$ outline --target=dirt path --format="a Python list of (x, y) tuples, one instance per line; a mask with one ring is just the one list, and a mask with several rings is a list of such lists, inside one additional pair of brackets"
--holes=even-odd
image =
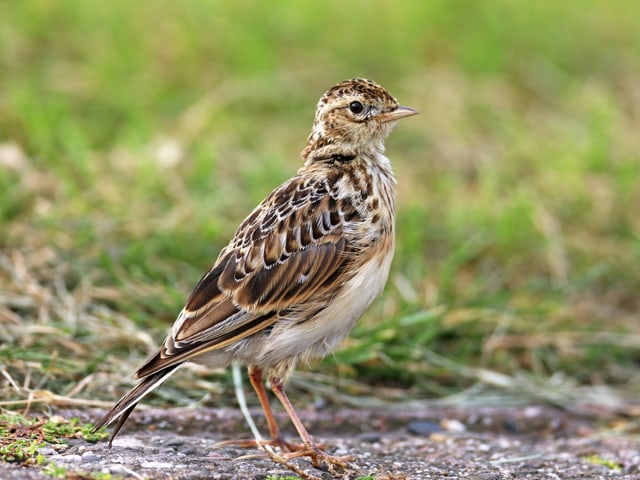
[[(528, 407), (517, 409), (432, 409), (425, 411), (342, 410), (335, 412), (305, 413), (304, 419), (310, 430), (334, 454), (355, 456), (351, 469), (339, 477), (313, 468), (306, 460), (295, 460), (295, 464), (314, 478), (336, 478), (355, 479), (369, 474), (376, 479), (463, 479), (486, 480), (519, 479), (640, 479), (640, 440), (638, 435), (614, 435), (601, 418), (574, 415), (544, 407)], [(247, 479), (264, 480), (270, 475), (276, 477), (294, 474), (266, 458), (254, 457), (237, 460), (239, 456), (260, 452), (232, 447), (215, 448), (215, 443), (225, 439), (247, 437), (247, 431), (239, 411), (228, 409), (202, 409), (198, 410), (168, 409), (136, 412), (126, 430), (109, 450), (105, 442), (94, 444), (78, 441), (59, 451), (47, 447), (42, 452), (49, 462), (68, 467), (68, 471), (105, 472), (126, 478), (175, 479)], [(25, 479), (47, 478), (36, 470), (0, 465), (0, 478)], [(80, 416), (83, 420), (96, 419), (100, 412), (66, 412), (64, 416)]]

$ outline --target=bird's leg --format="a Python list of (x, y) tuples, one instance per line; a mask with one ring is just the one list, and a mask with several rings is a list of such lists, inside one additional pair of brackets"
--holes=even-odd
[(286, 442), (282, 436), (269, 401), (268, 395), (265, 388), (262, 369), (251, 365), (248, 369), (248, 376), (251, 384), (256, 393), (261, 406), (266, 418), (270, 435), (270, 440), (265, 441), (258, 438), (241, 440), (229, 440), (220, 442), (215, 445), (220, 446), (234, 445), (243, 448), (259, 447), (261, 445), (265, 445), (276, 446), (287, 452), (301, 450), (305, 446), (296, 445)]
[(322, 461), (329, 465), (336, 465), (345, 469), (353, 458), (348, 456), (331, 456), (322, 451), (311, 437), (284, 391), (284, 386), (280, 379), (274, 377), (270, 377), (269, 382), (272, 390), (282, 404), (303, 442), (303, 448), (298, 449), (294, 452), (283, 455), (288, 459), (300, 457), (310, 457), (312, 462), (315, 467), (319, 467)]
[(256, 393), (266, 418), (270, 434), (271, 440), (267, 443), (273, 446), (277, 446), (286, 451), (292, 451), (299, 450), (300, 447), (289, 443), (284, 440), (281, 434), (272, 409), (271, 408), (267, 393), (264, 385), (263, 372), (259, 367), (251, 366), (248, 370), (250, 382)]

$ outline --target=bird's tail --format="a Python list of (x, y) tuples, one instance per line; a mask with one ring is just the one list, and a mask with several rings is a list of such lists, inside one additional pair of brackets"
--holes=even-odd
[(94, 433), (104, 426), (108, 426), (117, 419), (118, 421), (111, 435), (109, 442), (109, 447), (111, 447), (113, 441), (140, 400), (160, 385), (179, 368), (182, 364), (177, 364), (166, 368), (144, 378), (118, 401), (109, 412), (98, 421), (92, 431)]

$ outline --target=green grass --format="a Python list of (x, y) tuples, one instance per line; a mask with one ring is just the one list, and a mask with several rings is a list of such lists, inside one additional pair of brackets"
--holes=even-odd
[(24, 466), (38, 466), (45, 475), (55, 478), (70, 478), (102, 480), (116, 480), (112, 475), (98, 472), (92, 473), (87, 473), (81, 470), (69, 471), (67, 467), (57, 465), (53, 462), (46, 463), (46, 458), (38, 450), (48, 445), (58, 447), (62, 444), (66, 444), (68, 439), (79, 438), (89, 442), (94, 442), (105, 439), (108, 435), (104, 432), (92, 434), (92, 424), (83, 424), (76, 417), (69, 420), (54, 416), (47, 418), (29, 418), (16, 413), (7, 412), (3, 410), (0, 414), (0, 458), (2, 462), (14, 463)]
[(597, 465), (601, 465), (607, 468), (608, 470), (616, 472), (620, 472), (622, 469), (621, 465), (613, 461), (609, 460), (603, 458), (598, 455), (588, 455), (581, 458), (587, 462)]
[[(386, 145), (399, 179), (398, 246), (389, 284), (340, 351), (316, 368), (322, 373), (340, 376), (349, 394), (375, 392), (395, 400), (446, 396), (476, 386), (554, 403), (595, 398), (584, 390), (605, 385), (621, 395), (638, 393), (640, 252), (640, 127), (638, 2), (522, 3), (506, 0), (491, 2), (274, 2), (163, 1), (150, 3), (29, 0), (4, 4), (0, 27), (0, 252), (0, 387), (3, 406), (40, 405), (107, 405), (132, 382), (131, 372), (163, 337), (187, 295), (247, 213), (271, 189), (296, 171), (318, 96), (336, 81), (358, 75), (374, 78), (422, 114), (399, 126)], [(219, 404), (230, 394), (225, 378), (195, 367), (158, 391), (155, 402), (188, 404), (208, 393), (211, 404)]]

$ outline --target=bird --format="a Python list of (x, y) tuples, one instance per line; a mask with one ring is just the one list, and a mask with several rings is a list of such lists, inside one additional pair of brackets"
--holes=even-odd
[[(234, 363), (248, 367), (248, 376), (266, 417), (271, 439), (251, 442), (256, 446), (263, 442), (281, 449), (286, 458), (308, 457), (314, 465), (345, 465), (345, 458), (329, 455), (311, 437), (285, 392), (285, 386), (294, 368), (325, 356), (345, 338), (366, 309), (385, 287), (393, 256), (395, 241), (396, 183), (390, 160), (384, 155), (386, 138), (398, 120), (418, 114), (415, 109), (401, 105), (385, 88), (369, 79), (353, 78), (338, 83), (323, 94), (317, 104), (311, 133), (301, 154), (304, 164), (294, 176), (273, 190), (242, 222), (229, 243), (194, 288), (161, 346), (134, 374), (140, 381), (114, 405), (95, 425), (94, 432), (117, 421), (110, 438), (109, 447), (138, 403), (186, 362), (191, 361), (215, 368), (227, 367)], [(276, 422), (265, 386), (266, 381), (288, 415), (302, 442), (299, 446), (285, 441)]]

